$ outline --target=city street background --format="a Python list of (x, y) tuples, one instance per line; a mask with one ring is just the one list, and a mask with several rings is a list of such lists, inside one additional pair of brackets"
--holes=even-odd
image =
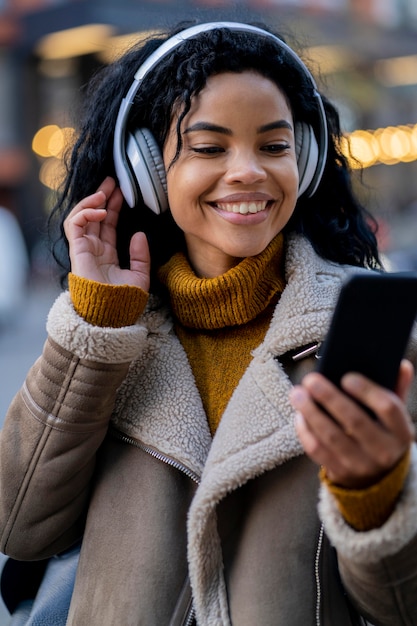
[[(27, 291), (23, 305), (11, 325), (0, 329), (0, 419), (2, 424), (8, 407), (13, 397), (24, 381), (27, 371), (39, 355), (46, 337), (45, 327), (48, 310), (58, 294), (58, 288), (53, 288), (53, 282), (43, 279), (32, 282)], [(11, 617), (0, 598), (0, 626), (7, 626)], [(0, 554), (0, 568), (4, 565), (4, 556)]]

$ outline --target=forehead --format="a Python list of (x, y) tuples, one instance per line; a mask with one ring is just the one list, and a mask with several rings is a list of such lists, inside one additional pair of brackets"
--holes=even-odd
[(232, 116), (241, 111), (252, 109), (255, 116), (281, 113), (285, 117), (291, 117), (291, 108), (287, 96), (275, 82), (255, 71), (245, 71), (240, 73), (226, 72), (215, 75), (209, 77), (203, 89), (192, 97), (190, 110), (185, 118), (189, 118), (198, 113), (203, 113), (212, 116)]

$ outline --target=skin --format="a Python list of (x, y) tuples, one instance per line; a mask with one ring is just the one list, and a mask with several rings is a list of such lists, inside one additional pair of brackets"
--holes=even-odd
[[(212, 77), (193, 103), (182, 125), (183, 147), (178, 159), (173, 163), (176, 147), (176, 116), (174, 115), (163, 153), (167, 174), (169, 204), (173, 217), (184, 233), (190, 262), (196, 274), (202, 277), (219, 276), (234, 266), (243, 258), (260, 253), (285, 226), (293, 213), (297, 199), (298, 175), (294, 146), (293, 118), (287, 99), (274, 83), (254, 72), (238, 74), (225, 73)], [(375, 483), (395, 466), (408, 449), (414, 437), (413, 427), (404, 403), (413, 377), (412, 365), (405, 360), (401, 365), (396, 392), (389, 391), (356, 374), (347, 374), (342, 381), (343, 393), (318, 373), (309, 374), (291, 392), (290, 399), (297, 412), (296, 430), (305, 451), (313, 461), (324, 467), (330, 480), (344, 487), (363, 488)], [(70, 249), (71, 271), (79, 276), (107, 284), (129, 284), (149, 291), (150, 254), (144, 233), (136, 233), (130, 243), (130, 269), (120, 269), (116, 251), (116, 228), (123, 197), (113, 178), (106, 178), (95, 193), (79, 202), (65, 220), (64, 226)], [(232, 205), (247, 207), (252, 203), (258, 211), (244, 214), (230, 211)], [(379, 421), (373, 421), (354, 400), (356, 399), (373, 410)], [(319, 408), (319, 404), (327, 410), (331, 418)]]

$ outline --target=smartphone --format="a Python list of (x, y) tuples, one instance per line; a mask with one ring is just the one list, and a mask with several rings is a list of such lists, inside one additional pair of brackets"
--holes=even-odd
[(363, 374), (385, 388), (394, 389), (396, 384), (400, 362), (404, 355), (417, 314), (417, 272), (378, 273), (370, 272), (353, 275), (342, 286), (327, 335), (319, 351), (317, 369), (339, 387), (341, 377), (348, 371), (355, 371)]

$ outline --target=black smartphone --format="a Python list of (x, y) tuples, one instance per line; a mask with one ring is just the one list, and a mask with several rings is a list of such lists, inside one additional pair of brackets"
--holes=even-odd
[(400, 362), (404, 355), (417, 314), (417, 272), (382, 273), (376, 272), (368, 272), (363, 274), (355, 274), (346, 281), (342, 287), (326, 338), (319, 351), (317, 370), (337, 385), (344, 374), (349, 371), (359, 372), (386, 388), (395, 389)]

